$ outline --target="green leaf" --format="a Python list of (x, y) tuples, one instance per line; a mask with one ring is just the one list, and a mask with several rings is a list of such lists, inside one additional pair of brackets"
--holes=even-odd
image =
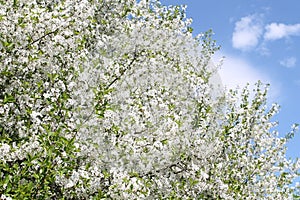
[(168, 139), (165, 139), (160, 142), (164, 145), (167, 145), (168, 143)]

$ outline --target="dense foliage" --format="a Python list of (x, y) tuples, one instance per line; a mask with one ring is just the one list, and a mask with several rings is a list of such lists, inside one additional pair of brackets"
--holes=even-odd
[(258, 82), (254, 95), (250, 95), (247, 86), (241, 93), (234, 91), (224, 92), (213, 77), (218, 71), (209, 61), (218, 48), (212, 40), (210, 31), (193, 38), (190, 19), (185, 18), (185, 6), (164, 7), (157, 1), (142, 0), (137, 2), (133, 0), (13, 0), (15, 1), (0, 1), (0, 191), (1, 199), (209, 199), (282, 199), (297, 198), (299, 191), (290, 185), (299, 175), (300, 162), (285, 159), (285, 143), (293, 136), (295, 127), (285, 138), (279, 138), (271, 118), (279, 109), (275, 104), (268, 108), (266, 98), (267, 88)]

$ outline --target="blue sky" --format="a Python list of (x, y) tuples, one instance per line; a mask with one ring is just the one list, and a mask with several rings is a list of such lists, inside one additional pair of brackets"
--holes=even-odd
[[(278, 131), (283, 134), (287, 133), (293, 123), (300, 123), (300, 32), (300, 0), (246, 0), (248, 1), (234, 0), (223, 1), (217, 0), (161, 0), (162, 4), (167, 5), (178, 5), (182, 4), (187, 5), (187, 17), (192, 18), (195, 33), (201, 33), (211, 28), (215, 34), (214, 38), (221, 47), (221, 49), (214, 59), (217, 61), (220, 57), (225, 56), (225, 60), (220, 73), (223, 84), (228, 87), (243, 86), (248, 82), (252, 85), (258, 80), (271, 84), (269, 99), (269, 103), (277, 102), (281, 105), (280, 113), (273, 119), (279, 122)], [(288, 145), (288, 150), (287, 155), (293, 157), (300, 157), (300, 131), (293, 140)]]

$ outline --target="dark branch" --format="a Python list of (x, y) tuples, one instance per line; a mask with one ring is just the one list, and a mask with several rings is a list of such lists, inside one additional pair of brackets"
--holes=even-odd
[(29, 46), (33, 44), (40, 41), (46, 37), (57, 32), (58, 31), (58, 27), (56, 30), (49, 32), (37, 39), (32, 41), (32, 42), (27, 45), (27, 49), (28, 47)]

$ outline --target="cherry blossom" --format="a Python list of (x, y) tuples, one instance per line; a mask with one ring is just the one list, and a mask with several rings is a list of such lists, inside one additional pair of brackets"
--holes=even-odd
[(268, 87), (259, 82), (253, 92), (246, 87), (241, 91), (224, 91), (217, 75), (219, 64), (213, 65), (211, 58), (219, 48), (213, 40), (211, 31), (194, 36), (191, 25), (192, 20), (185, 17), (186, 6), (164, 6), (157, 0), (107, 0), (79, 1), (65, 0), (0, 1), (0, 26), (2, 31), (0, 35), (0, 167), (0, 189), (1, 199), (154, 199), (291, 199), (299, 196), (299, 185), (290, 186), (299, 175), (300, 160), (288, 160), (285, 155), (285, 145), (295, 134), (298, 125), (292, 126), (291, 132), (281, 139), (275, 129), (276, 123), (271, 120), (278, 111), (278, 104), (269, 105), (266, 98)]

